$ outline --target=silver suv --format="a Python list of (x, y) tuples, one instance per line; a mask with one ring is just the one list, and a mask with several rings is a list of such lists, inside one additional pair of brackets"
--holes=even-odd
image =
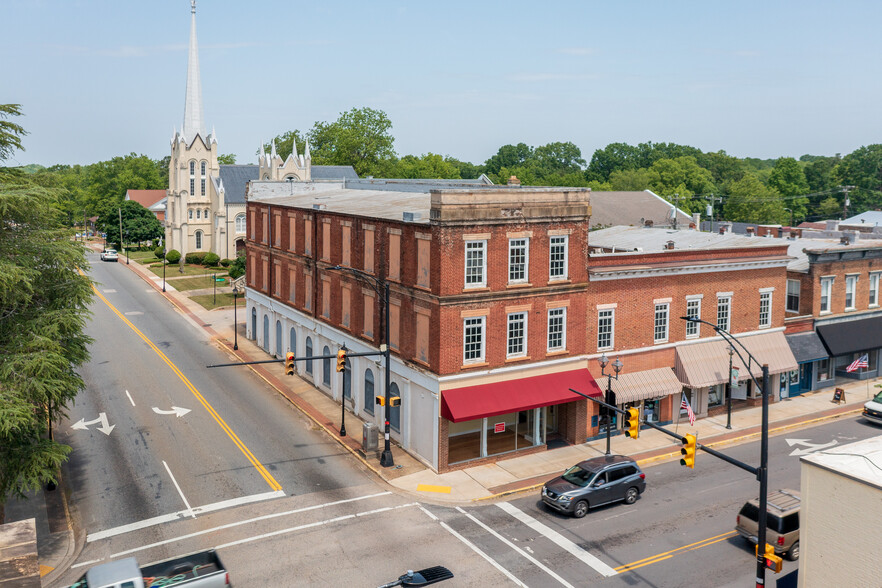
[(594, 458), (582, 462), (570, 468), (562, 475), (546, 483), (543, 487), (541, 495), (543, 503), (560, 512), (572, 515), (577, 518), (584, 517), (590, 508), (622, 500), (627, 504), (633, 504), (645, 489), (645, 475), (634, 460), (626, 456), (614, 455)]
[[(774, 547), (776, 554), (785, 556), (791, 561), (799, 559), (799, 514), (801, 503), (801, 497), (799, 491), (783, 489), (769, 493), (767, 501), (767, 533), (766, 542)], [(743, 537), (754, 544), (758, 544), (758, 518), (759, 514), (758, 499), (750, 499), (742, 508), (736, 518), (736, 525), (735, 530)]]

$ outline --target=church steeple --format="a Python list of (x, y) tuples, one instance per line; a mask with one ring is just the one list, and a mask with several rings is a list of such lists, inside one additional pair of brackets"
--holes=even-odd
[(199, 69), (196, 27), (196, 0), (191, 0), (191, 24), (185, 104), (185, 111), (182, 132), (187, 141), (192, 141), (198, 133), (205, 140), (206, 135), (203, 117), (201, 87)]

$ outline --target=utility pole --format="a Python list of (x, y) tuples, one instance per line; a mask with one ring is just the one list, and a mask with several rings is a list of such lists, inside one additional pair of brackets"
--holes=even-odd
[(848, 207), (850, 203), (848, 194), (849, 190), (852, 190), (856, 188), (855, 186), (841, 186), (841, 188), (844, 192), (844, 203), (843, 220), (847, 218), (848, 214)]
[(710, 220), (711, 225), (710, 228), (710, 232), (714, 233), (714, 228), (713, 224), (714, 220), (714, 202), (722, 203), (722, 197), (716, 197), (712, 194), (709, 194), (706, 198), (709, 202), (706, 209), (706, 213)]
[(677, 228), (677, 222), (678, 204), (680, 200), (679, 194), (675, 193), (673, 197), (674, 203), (674, 207), (671, 213), (671, 221), (672, 227), (675, 231)]

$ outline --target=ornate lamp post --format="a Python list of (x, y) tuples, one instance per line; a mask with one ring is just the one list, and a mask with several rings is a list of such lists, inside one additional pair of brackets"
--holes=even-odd
[[(610, 405), (617, 406), (615, 395), (611, 389), (611, 382), (613, 378), (618, 380), (618, 376), (623, 367), (623, 364), (618, 357), (612, 364), (615, 374), (605, 372), (605, 368), (610, 363), (605, 353), (598, 359), (601, 369), (601, 374), (608, 378), (608, 383), (605, 402)], [(606, 407), (602, 407), (604, 413), (603, 418), (606, 428), (606, 455), (610, 455), (611, 451), (610, 447), (611, 441), (612, 416)]]

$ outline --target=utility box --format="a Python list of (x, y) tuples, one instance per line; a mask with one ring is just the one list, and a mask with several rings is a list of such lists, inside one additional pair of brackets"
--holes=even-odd
[(364, 452), (374, 451), (378, 450), (378, 426), (374, 423), (363, 423), (363, 439), (362, 443)]

